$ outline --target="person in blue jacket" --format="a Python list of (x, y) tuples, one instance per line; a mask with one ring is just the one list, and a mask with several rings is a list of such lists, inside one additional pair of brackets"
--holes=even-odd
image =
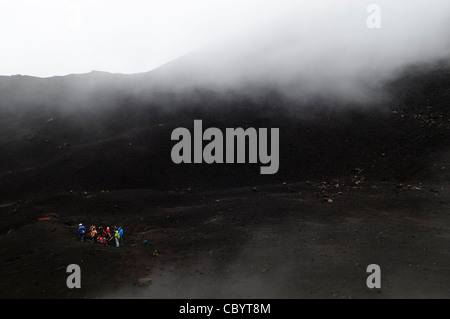
[(122, 242), (123, 244), (123, 238), (124, 232), (121, 226), (119, 226), (118, 231), (119, 231), (120, 239), (119, 238), (121, 244)]
[(82, 241), (84, 240), (85, 230), (85, 226), (82, 225), (82, 223), (79, 224), (78, 232), (80, 235), (80, 240)]

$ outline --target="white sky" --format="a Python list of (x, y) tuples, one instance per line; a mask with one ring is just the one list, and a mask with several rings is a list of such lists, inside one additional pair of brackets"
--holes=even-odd
[[(289, 28), (305, 33), (307, 43), (318, 47), (328, 46), (319, 52), (333, 50), (332, 42), (344, 44), (349, 43), (356, 49), (362, 44), (374, 43), (375, 37), (382, 38), (383, 48), (396, 47), (399, 56), (415, 53), (426, 56), (443, 48), (433, 45), (449, 41), (439, 32), (447, 30), (450, 8), (448, 0), (280, 0), (0, 0), (0, 75), (24, 74), (43, 77), (89, 72), (93, 70), (123, 73), (145, 72), (179, 57), (191, 51), (199, 49), (212, 43), (241, 37), (241, 42), (253, 45), (243, 34), (250, 34), (260, 38), (278, 37), (280, 30), (289, 32)], [(372, 2), (382, 4), (382, 29), (377, 34), (366, 28), (366, 6)], [(391, 58), (391, 51), (385, 51), (386, 61)], [(401, 47), (405, 48), (404, 52), (397, 49)]]
[[(229, 0), (48, 0), (0, 0), (0, 75), (23, 74), (45, 77), (73, 73), (85, 73), (94, 70), (123, 73), (145, 72), (205, 45), (214, 40), (231, 34), (274, 15), (278, 9), (285, 10), (280, 1), (249, 0), (243, 1)], [(293, 1), (284, 1), (285, 4)]]

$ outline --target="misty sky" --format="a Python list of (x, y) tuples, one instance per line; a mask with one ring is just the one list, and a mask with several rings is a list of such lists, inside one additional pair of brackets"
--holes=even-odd
[[(326, 66), (339, 68), (339, 63), (334, 62), (333, 53), (353, 61), (359, 71), (367, 67), (375, 72), (380, 61), (392, 64), (403, 62), (412, 62), (447, 56), (449, 52), (450, 0), (384, 0), (380, 1), (350, 0), (339, 1), (263, 0), (141, 0), (0, 0), (0, 22), (1, 56), (0, 75), (22, 74), (43, 77), (76, 73), (85, 73), (95, 70), (117, 73), (135, 73), (148, 71), (190, 52), (211, 46), (221, 48), (224, 57), (237, 56), (242, 60), (248, 54), (253, 59), (255, 50), (261, 53), (261, 63), (265, 65), (277, 65), (278, 61), (320, 61)], [(372, 3), (380, 6), (381, 29), (371, 29), (367, 28), (367, 6)], [(287, 63), (276, 67), (291, 69), (291, 64)], [(370, 68), (371, 59), (375, 62)]]

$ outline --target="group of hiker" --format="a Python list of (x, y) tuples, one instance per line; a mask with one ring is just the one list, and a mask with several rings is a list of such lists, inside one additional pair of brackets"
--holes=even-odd
[(88, 234), (84, 225), (81, 222), (79, 225), (78, 232), (80, 236), (80, 241), (84, 241), (86, 234), (91, 239), (93, 243), (98, 243), (108, 245), (114, 240), (116, 244), (116, 247), (123, 243), (123, 238), (124, 232), (121, 226), (114, 226), (113, 230), (106, 226), (106, 230), (103, 226), (96, 227), (95, 225), (90, 225)]

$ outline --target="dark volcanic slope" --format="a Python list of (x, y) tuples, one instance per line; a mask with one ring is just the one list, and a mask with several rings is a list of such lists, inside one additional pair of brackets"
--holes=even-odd
[[(306, 103), (289, 100), (273, 89), (248, 86), (237, 92), (220, 92), (193, 87), (181, 89), (160, 85), (158, 72), (131, 76), (94, 73), (44, 79), (17, 76), (0, 78), (0, 197), (2, 252), (0, 297), (49, 298), (124, 297), (212, 297), (355, 298), (437, 297), (448, 296), (449, 237), (448, 204), (450, 117), (448, 103), (450, 96), (450, 70), (439, 65), (432, 68), (413, 68), (385, 86), (392, 99), (383, 99), (374, 104), (351, 105), (322, 99)], [(171, 134), (174, 128), (187, 127), (192, 131), (194, 118), (203, 120), (203, 127), (247, 127), (280, 128), (280, 169), (276, 175), (259, 175), (260, 164), (195, 164), (175, 165), (171, 160)], [(76, 231), (79, 222), (98, 225), (124, 225), (125, 243), (119, 248), (79, 241)], [(366, 266), (373, 263), (382, 266), (383, 289), (374, 291), (366, 288)], [(82, 289), (67, 289), (65, 268), (72, 263), (83, 265)], [(147, 289), (138, 286), (139, 278), (150, 278), (153, 284)]]
[[(387, 89), (395, 99), (382, 105), (333, 105), (321, 102), (298, 103), (286, 100), (274, 90), (265, 90), (255, 95), (232, 92), (220, 93), (203, 89), (196, 89), (174, 92), (167, 88), (149, 86), (144, 95), (135, 93), (137, 87), (142, 88), (150, 75), (125, 76), (99, 73), (42, 79), (17, 76), (0, 78), (0, 197), (5, 201), (39, 193), (75, 190), (145, 188), (149, 189), (202, 188), (233, 186), (246, 186), (283, 181), (295, 181), (353, 174), (355, 168), (364, 169), (365, 178), (394, 181), (419, 180), (430, 178), (445, 178), (450, 167), (445, 156), (449, 152), (450, 122), (448, 103), (450, 96), (450, 70), (439, 67), (428, 69), (414, 69), (388, 84)], [(194, 119), (202, 119), (204, 129), (208, 127), (276, 127), (280, 128), (280, 170), (275, 176), (262, 176), (258, 173), (260, 164), (175, 165), (171, 160), (170, 152), (174, 143), (170, 138), (172, 130), (178, 127), (187, 127), (192, 131)]]

